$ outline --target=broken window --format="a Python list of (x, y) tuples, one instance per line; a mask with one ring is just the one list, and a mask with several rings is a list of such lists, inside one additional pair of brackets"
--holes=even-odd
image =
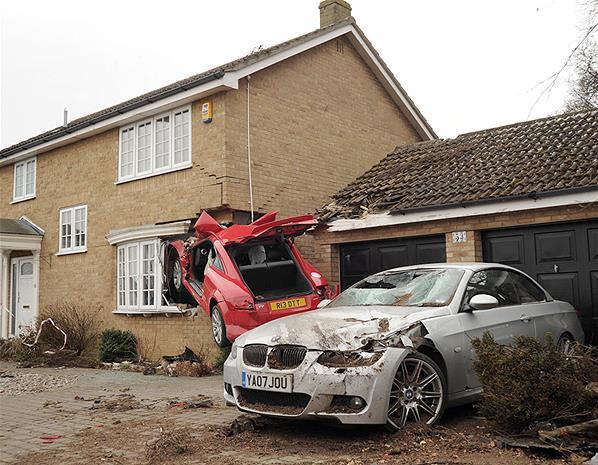
[(432, 269), (415, 269), (402, 271), (381, 273), (371, 276), (359, 282), (339, 295), (328, 307), (380, 305), (385, 306), (400, 306), (429, 307), (444, 306), (450, 303), (455, 293), (463, 274), (463, 270), (453, 269), (436, 270)]

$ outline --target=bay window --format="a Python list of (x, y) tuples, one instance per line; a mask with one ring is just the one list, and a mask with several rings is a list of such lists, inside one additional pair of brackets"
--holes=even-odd
[(161, 267), (158, 255), (160, 248), (159, 240), (153, 239), (142, 241), (125, 243), (118, 246), (117, 253), (117, 304), (119, 310), (158, 310), (166, 305), (161, 294)]
[(119, 157), (119, 181), (126, 181), (184, 168), (191, 166), (191, 107), (184, 107), (173, 111), (157, 115), (150, 119), (141, 121), (134, 124), (120, 128)]

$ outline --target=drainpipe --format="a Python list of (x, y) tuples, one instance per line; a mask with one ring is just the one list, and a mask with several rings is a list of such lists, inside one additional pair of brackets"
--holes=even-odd
[(0, 251), (0, 269), (1, 287), (0, 302), (1, 324), (1, 331), (0, 335), (2, 339), (7, 339), (9, 334), (9, 313), (10, 309), (8, 300), (9, 294), (9, 262), (10, 250), (2, 249)]
[(247, 150), (248, 172), (249, 192), (250, 208), (250, 212), (251, 222), (255, 221), (254, 220), (254, 204), (253, 197), (252, 174), (251, 147), (250, 130), (250, 81), (251, 77), (249, 74), (247, 77)]

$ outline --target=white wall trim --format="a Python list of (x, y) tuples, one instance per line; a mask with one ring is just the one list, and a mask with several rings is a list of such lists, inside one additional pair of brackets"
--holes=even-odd
[(371, 214), (359, 219), (340, 219), (329, 222), (329, 227), (327, 231), (332, 233), (357, 229), (364, 229), (432, 221), (502, 213), (515, 212), (562, 206), (572, 206), (590, 203), (598, 202), (598, 191), (593, 191), (542, 197), (534, 200), (530, 199), (509, 200), (462, 206), (449, 207), (441, 209), (389, 214), (389, 212)]
[(41, 246), (42, 236), (17, 234), (0, 234), (0, 250), (26, 250), (37, 251), (41, 250)]
[(45, 233), (45, 230), (31, 220), (31, 219), (24, 215), (22, 215), (19, 219), (20, 221), (24, 221), (28, 223), (32, 228), (36, 230), (42, 235), (46, 234)]
[(136, 227), (117, 229), (112, 230), (105, 236), (110, 245), (116, 245), (130, 241), (137, 241), (145, 239), (155, 238), (186, 233), (189, 229), (190, 221), (187, 220), (174, 223), (170, 223), (161, 225), (145, 225)]

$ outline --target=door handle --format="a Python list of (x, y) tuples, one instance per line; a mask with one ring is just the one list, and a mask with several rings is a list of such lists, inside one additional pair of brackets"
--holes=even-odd
[(532, 317), (525, 315), (521, 315), (520, 320), (521, 321), (525, 323), (529, 323), (531, 321)]

